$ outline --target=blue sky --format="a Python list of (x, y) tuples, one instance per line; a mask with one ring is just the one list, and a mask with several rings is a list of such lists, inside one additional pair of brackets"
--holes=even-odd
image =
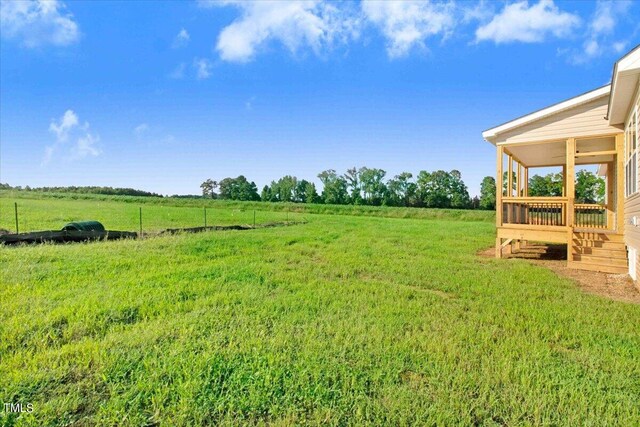
[(314, 180), (320, 171), (331, 168), (341, 172), (352, 166), (380, 167), (391, 177), (403, 171), (460, 169), (472, 195), (478, 194), (481, 178), (495, 173), (495, 149), (481, 138), (481, 130), (608, 83), (614, 61), (640, 42), (640, 4), (629, 2), (566, 2), (545, 0), (525, 2), (257, 2), (81, 2), (2, 2), (0, 56), (0, 181), (17, 186), (102, 185), (139, 188), (164, 194), (198, 194), (201, 181), (243, 174), (260, 186), (287, 174)]

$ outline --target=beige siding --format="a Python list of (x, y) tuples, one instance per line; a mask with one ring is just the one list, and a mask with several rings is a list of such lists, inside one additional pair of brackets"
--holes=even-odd
[(624, 228), (625, 243), (630, 246), (640, 251), (640, 227), (637, 227), (632, 224), (632, 217), (636, 216), (640, 218), (640, 194), (637, 193), (625, 200), (624, 210), (625, 218), (625, 230)]
[[(636, 277), (640, 279), (640, 226), (633, 226), (632, 218), (635, 216), (640, 220), (640, 191), (625, 199), (624, 210), (625, 223), (624, 234), (625, 243), (639, 252), (636, 258)], [(625, 122), (625, 129), (627, 128), (635, 107), (640, 110), (640, 82), (634, 96), (635, 101), (631, 106)], [(639, 172), (637, 177), (638, 183), (638, 189), (640, 189), (640, 174)], [(640, 171), (640, 156), (637, 157), (638, 165), (638, 171)], [(626, 161), (626, 140), (625, 141), (625, 165)]]
[(594, 135), (605, 135), (619, 133), (620, 129), (609, 126), (606, 119), (608, 104), (608, 96), (604, 96), (590, 102), (519, 127), (498, 135), (495, 143), (510, 142), (530, 142)]

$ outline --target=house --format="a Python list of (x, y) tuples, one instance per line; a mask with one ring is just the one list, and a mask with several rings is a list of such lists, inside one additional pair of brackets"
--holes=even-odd
[[(535, 241), (567, 244), (567, 264), (571, 268), (617, 273), (628, 273), (634, 280), (638, 280), (640, 241), (640, 176), (638, 172), (640, 137), (640, 45), (615, 62), (611, 85), (601, 87), (487, 130), (482, 134), (484, 139), (496, 146), (497, 153), (496, 242), (496, 257), (502, 257), (505, 250), (518, 250), (529, 241)], [(575, 170), (585, 165), (595, 165), (607, 184), (604, 204), (578, 204), (575, 199)], [(554, 197), (529, 197), (529, 175), (535, 173), (532, 168), (552, 167), (563, 174), (562, 196)]]

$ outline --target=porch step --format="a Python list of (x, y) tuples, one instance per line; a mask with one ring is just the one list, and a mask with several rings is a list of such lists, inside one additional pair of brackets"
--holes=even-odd
[(623, 234), (617, 234), (614, 232), (608, 231), (602, 230), (604, 231), (574, 231), (573, 236), (574, 239), (590, 241), (601, 242), (611, 242), (624, 243)]
[(571, 256), (568, 266), (572, 268), (610, 273), (618, 273), (622, 274), (628, 271), (627, 251), (624, 243), (623, 236), (610, 231), (585, 231), (581, 230), (573, 233), (571, 248)]
[(599, 240), (596, 241), (592, 240), (586, 240), (574, 238), (572, 242), (573, 247), (584, 248), (597, 248), (613, 250), (626, 251), (626, 245), (622, 242), (603, 241)]
[(622, 256), (616, 257), (609, 256), (607, 257), (596, 256), (590, 255), (576, 254), (572, 256), (574, 262), (583, 262), (588, 264), (601, 265), (615, 266), (622, 267), (627, 267), (627, 258)]
[(594, 271), (613, 274), (625, 274), (629, 271), (627, 267), (611, 266), (602, 265), (598, 264), (590, 264), (583, 262), (568, 262), (568, 267), (570, 268), (584, 270)]
[(601, 257), (626, 258), (626, 250), (623, 245), (623, 248), (615, 247), (609, 247), (605, 248), (601, 247), (577, 246), (575, 244), (572, 248), (572, 253), (575, 255), (587, 255)]

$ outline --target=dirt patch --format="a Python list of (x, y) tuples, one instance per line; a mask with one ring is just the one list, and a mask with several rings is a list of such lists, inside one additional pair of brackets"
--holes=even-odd
[[(609, 298), (613, 300), (640, 304), (640, 292), (627, 274), (612, 274), (583, 270), (571, 269), (566, 266), (566, 245), (536, 245), (526, 252), (504, 255), (508, 259), (524, 259), (534, 264), (543, 266), (555, 272), (559, 276), (572, 279), (585, 292)], [(480, 251), (477, 255), (487, 258), (495, 258), (495, 247)], [(536, 252), (540, 253), (539, 257), (534, 256)]]

